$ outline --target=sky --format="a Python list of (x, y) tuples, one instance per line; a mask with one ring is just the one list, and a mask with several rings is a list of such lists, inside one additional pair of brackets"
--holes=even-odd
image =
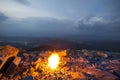
[(120, 0), (0, 0), (0, 36), (17, 36), (36, 37), (83, 37), (87, 37), (105, 39), (113, 39), (120, 40)]

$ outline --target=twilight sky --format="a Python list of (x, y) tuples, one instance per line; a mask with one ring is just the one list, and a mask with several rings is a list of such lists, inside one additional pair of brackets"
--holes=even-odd
[(38, 37), (59, 37), (64, 36), (62, 37), (69, 36), (74, 37), (72, 36), (80, 37), (85, 36), (83, 37), (88, 37), (106, 39), (116, 39), (120, 40), (120, 0), (0, 0), (0, 36), (19, 36)]

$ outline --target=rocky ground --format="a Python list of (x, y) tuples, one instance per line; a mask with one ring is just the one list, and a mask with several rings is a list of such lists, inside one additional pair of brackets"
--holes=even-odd
[[(24, 50), (19, 50), (19, 52), (11, 64), (8, 64), (12, 66), (6, 68), (2, 68), (1, 69), (0, 71), (1, 75), (1, 80), (120, 80), (120, 53), (105, 52), (101, 51), (83, 50), (72, 50), (54, 51), (43, 51), (39, 52), (35, 51), (31, 52), (28, 52)], [(52, 53), (56, 53), (59, 54), (60, 58), (60, 62), (57, 68), (53, 70), (51, 70), (48, 66), (48, 58)], [(11, 47), (11, 46), (4, 47), (2, 45), (0, 48), (0, 61), (2, 65), (3, 59), (4, 54), (8, 52), (9, 51), (5, 51)], [(12, 65), (14, 64), (15, 66)], [(4, 69), (4, 71), (2, 70), (3, 69)], [(11, 71), (12, 71), (12, 73), (10, 72)], [(9, 70), (10, 69), (10, 71)]]

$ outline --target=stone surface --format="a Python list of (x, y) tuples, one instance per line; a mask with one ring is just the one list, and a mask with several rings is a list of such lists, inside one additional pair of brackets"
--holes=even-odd
[[(7, 70), (5, 74), (2, 78), (4, 80), (119, 80), (120, 64), (120, 58), (115, 58), (118, 57), (118, 56), (110, 58), (107, 56), (107, 53), (99, 51), (77, 50), (72, 50), (68, 52), (65, 50), (63, 51), (52, 51), (54, 52), (48, 51), (41, 52), (35, 53), (37, 52), (27, 53), (21, 53), (24, 54), (20, 57), (13, 57), (12, 59), (12, 63), (11, 63), (10, 64), (8, 60), (9, 66), (9, 67), (6, 68)], [(48, 58), (52, 53), (57, 53), (60, 57), (60, 62), (57, 68), (53, 70), (50, 69), (48, 65)], [(0, 63), (4, 62), (3, 61), (1, 56), (6, 56), (7, 54), (0, 54), (1, 61)], [(6, 75), (11, 75), (9, 76), (4, 76)], [(1, 47), (0, 50), (2, 49)], [(3, 53), (3, 51), (1, 52)], [(11, 61), (11, 59), (9, 60)], [(14, 66), (14, 70), (13, 68)], [(5, 50), (4, 51), (5, 53)]]
[[(4, 73), (5, 75), (5, 73), (10, 65), (11, 65), (13, 60), (14, 60), (17, 55), (19, 51), (20, 50), (12, 46), (8, 45), (6, 46), (0, 46), (0, 76), (1, 78)], [(14, 68), (9, 69), (11, 70)], [(17, 64), (18, 64), (18, 63), (17, 62)]]
[(17, 55), (19, 51), (18, 49), (12, 46), (9, 45), (5, 46), (0, 46), (0, 56), (1, 54), (0, 59), (2, 62), (0, 66), (0, 70), (1, 69), (8, 59), (11, 57), (17, 56)]
[(20, 63), (21, 59), (20, 57), (15, 57), (15, 58), (9, 66), (4, 74), (6, 76), (10, 76), (14, 75), (15, 71)]

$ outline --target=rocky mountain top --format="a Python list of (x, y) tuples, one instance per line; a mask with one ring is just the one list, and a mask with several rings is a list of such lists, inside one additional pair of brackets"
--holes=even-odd
[[(86, 50), (69, 50), (45, 51), (35, 52), (37, 51), (29, 52), (28, 52), (24, 50), (20, 50), (14, 47), (10, 46), (0, 46), (0, 79), (3, 80), (120, 80), (120, 53), (115, 53), (98, 51)], [(52, 71), (48, 65), (48, 58), (52, 53), (56, 53), (59, 55), (60, 59), (60, 61), (58, 67)], [(1, 59), (3, 58), (7, 60), (5, 60)], [(8, 56), (5, 56), (6, 55)], [(10, 56), (11, 55), (13, 56)]]

